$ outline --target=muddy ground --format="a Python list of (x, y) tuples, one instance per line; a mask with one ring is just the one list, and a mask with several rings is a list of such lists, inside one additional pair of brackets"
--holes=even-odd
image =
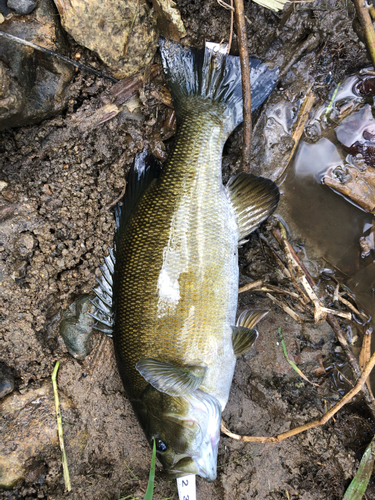
[[(1, 361), (15, 379), (15, 391), (3, 399), (1, 468), (8, 471), (1, 499), (98, 499), (143, 498), (147, 484), (151, 452), (126, 399), (114, 362), (111, 341), (97, 336), (94, 351), (84, 360), (75, 360), (67, 351), (58, 329), (63, 312), (78, 297), (91, 291), (107, 248), (113, 244), (114, 214), (108, 207), (121, 192), (127, 172), (136, 153), (146, 146), (164, 159), (174, 139), (164, 141), (160, 131), (169, 110), (150, 93), (164, 83), (160, 76), (141, 92), (142, 106), (135, 121), (121, 114), (99, 126), (78, 126), (106, 101), (112, 82), (76, 71), (66, 111), (37, 125), (0, 131), (0, 180), (7, 183), (0, 193), (0, 316)], [(340, 355), (333, 332), (326, 323), (298, 325), (260, 293), (244, 293), (240, 299), (240, 310), (250, 306), (270, 308), (270, 313), (259, 325), (260, 336), (251, 352), (239, 359), (227, 408), (222, 417), (233, 432), (264, 436), (274, 435), (320, 416), (337, 400), (339, 393), (331, 372), (316, 379), (312, 370)], [(362, 404), (347, 405), (330, 423), (278, 444), (245, 444), (222, 435), (219, 451), (217, 480), (212, 485), (197, 478), (198, 499), (341, 499), (375, 428)], [(274, 95), (293, 101), (306, 90), (302, 82), (310, 81), (319, 97), (325, 100), (342, 77), (368, 64), (365, 48), (352, 29), (353, 9), (349, 2), (328, 0), (299, 5), (284, 18), (285, 13), (275, 14), (247, 1), (245, 11), (252, 23), (247, 26), (250, 52), (272, 60), (284, 67), (299, 50), (295, 65), (282, 76)], [(178, 5), (188, 34), (186, 44), (201, 45), (205, 39), (218, 42), (229, 37), (230, 13), (213, 1), (179, 1)], [(268, 276), (269, 281), (278, 283), (277, 272), (263, 248), (259, 234), (268, 235), (266, 228), (260, 229), (240, 251), (241, 283)], [(73, 491), (64, 492), (61, 456), (57, 438), (50, 378), (56, 359), (61, 363), (58, 379), (63, 414), (65, 442)], [(241, 154), (241, 128), (228, 140), (223, 161), (224, 181), (239, 169)], [(321, 385), (317, 388), (303, 382), (286, 362), (276, 335), (280, 326), (283, 330), (289, 354), (309, 377)], [(253, 171), (263, 172), (266, 152), (262, 127), (257, 126), (253, 143)], [(168, 481), (157, 467), (155, 498), (177, 498), (175, 481)], [(291, 147), (286, 139), (277, 153), (282, 157)], [(365, 496), (375, 499), (375, 484), (371, 482)], [(89, 52), (81, 49), (83, 61), (90, 62)], [(71, 56), (78, 50), (72, 41)], [(236, 54), (236, 37), (232, 48)]]

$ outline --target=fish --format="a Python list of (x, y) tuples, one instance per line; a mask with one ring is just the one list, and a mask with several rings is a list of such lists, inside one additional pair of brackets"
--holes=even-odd
[[(158, 458), (169, 477), (176, 478), (195, 473), (210, 482), (216, 478), (221, 415), (228, 401), (237, 356), (249, 350), (258, 335), (255, 325), (267, 312), (262, 310), (243, 311), (236, 323), (239, 278), (238, 247), (276, 209), (279, 199), (279, 190), (271, 180), (246, 173), (235, 174), (225, 187), (222, 182), (221, 162), (224, 144), (230, 134), (242, 121), (242, 101), (240, 58), (227, 55), (225, 47), (209, 43), (202, 49), (186, 48), (162, 38), (160, 46), (163, 68), (173, 101), (178, 123), (177, 134), (173, 150), (163, 168), (146, 150), (136, 156), (122, 204), (116, 207), (116, 229), (113, 246), (101, 267), (102, 275), (95, 290), (96, 327), (113, 338), (117, 364), (127, 396), (151, 446), (155, 443)], [(259, 107), (271, 92), (277, 80), (279, 70), (251, 58), (252, 109)]]

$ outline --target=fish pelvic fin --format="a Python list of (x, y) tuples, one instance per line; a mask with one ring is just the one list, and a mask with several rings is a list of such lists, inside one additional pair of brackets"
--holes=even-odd
[(280, 197), (279, 190), (276, 184), (269, 179), (242, 172), (231, 178), (226, 186), (227, 192), (234, 211), (239, 231), (239, 240), (242, 244), (242, 240), (252, 232), (276, 210)]
[[(228, 136), (243, 120), (241, 70), (239, 57), (227, 55), (227, 46), (208, 42), (203, 49), (185, 48), (176, 43), (160, 38), (159, 43), (164, 72), (173, 98), (177, 119), (181, 121), (185, 109), (189, 107), (188, 98), (192, 96), (199, 96), (205, 100), (223, 104), (223, 115), (224, 129)], [(251, 92), (252, 110), (256, 109), (261, 105), (271, 92), (278, 78), (278, 68), (271, 69), (268, 65), (255, 58), (250, 58)]]
[(233, 335), (232, 334), (233, 347), (236, 358), (237, 357), (247, 352), (251, 348), (258, 336), (258, 331), (254, 327), (262, 318), (268, 314), (269, 310), (258, 310), (246, 310), (240, 315), (237, 321), (236, 326), (232, 327)]
[(116, 249), (118, 249), (118, 241), (126, 227), (139, 201), (147, 189), (158, 177), (161, 171), (160, 165), (156, 158), (150, 154), (146, 149), (141, 153), (137, 154), (131, 168), (126, 186), (125, 194), (121, 202), (116, 204), (115, 208), (116, 226), (114, 253), (116, 257)]
[(136, 365), (136, 369), (145, 379), (149, 384), (159, 391), (167, 394), (171, 396), (185, 396), (196, 391), (202, 383), (207, 367), (198, 365), (183, 367), (179, 367), (159, 360), (146, 358), (148, 359), (140, 359)]

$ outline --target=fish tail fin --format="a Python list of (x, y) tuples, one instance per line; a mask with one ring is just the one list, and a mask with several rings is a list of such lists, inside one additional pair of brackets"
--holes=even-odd
[[(163, 67), (172, 96), (178, 121), (182, 119), (184, 114), (189, 107), (188, 98), (192, 96), (198, 96), (207, 101), (223, 103), (224, 107), (223, 119), (224, 123), (224, 128), (229, 135), (243, 120), (242, 90), (240, 61), (239, 57), (227, 55), (226, 46), (207, 42), (203, 49), (185, 48), (175, 43), (160, 39), (160, 48)], [(278, 77), (278, 68), (270, 69), (269, 65), (250, 57), (252, 110), (258, 108), (268, 96), (274, 87)]]

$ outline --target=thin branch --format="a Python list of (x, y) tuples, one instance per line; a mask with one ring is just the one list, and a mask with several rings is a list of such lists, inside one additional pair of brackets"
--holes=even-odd
[(124, 180), (124, 185), (122, 190), (120, 194), (115, 200), (105, 207), (103, 211), (107, 211), (112, 207), (118, 203), (124, 195), (125, 194), (127, 182), (125, 181)]
[(357, 394), (362, 390), (366, 381), (375, 365), (375, 353), (374, 353), (354, 388), (352, 389), (319, 420), (316, 420), (290, 430), (281, 434), (271, 437), (266, 437), (246, 436), (235, 434), (228, 430), (222, 419), (221, 430), (223, 433), (236, 440), (248, 442), (271, 443), (280, 442), (288, 438), (315, 427), (325, 424), (346, 404)]
[[(334, 331), (335, 335), (346, 355), (354, 376), (357, 378), (361, 376), (361, 370), (357, 361), (349, 346), (347, 341), (341, 328), (335, 317), (328, 313), (326, 320), (330, 325)], [(373, 419), (375, 419), (375, 408), (374, 399), (372, 398), (367, 386), (363, 386), (363, 395), (366, 402), (372, 414)]]
[(251, 144), (252, 129), (251, 108), (251, 94), (250, 71), (250, 67), (247, 40), (244, 6), (243, 0), (234, 0), (236, 28), (238, 38), (241, 67), (242, 88), (243, 94), (243, 141), (242, 162), (242, 166), (245, 171), (249, 171), (250, 166)]
[(46, 48), (27, 41), (10, 34), (0, 31), (0, 36), (24, 45), (31, 47), (36, 50), (40, 51), (58, 58), (70, 64), (79, 69), (87, 71), (96, 75), (110, 80), (115, 83), (119, 81), (105, 74), (90, 67), (74, 61), (67, 57), (50, 50)]
[(363, 29), (364, 29), (367, 48), (369, 52), (372, 64), (375, 69), (375, 32), (372, 23), (371, 17), (368, 8), (367, 2), (364, 0), (353, 0), (360, 23)]

